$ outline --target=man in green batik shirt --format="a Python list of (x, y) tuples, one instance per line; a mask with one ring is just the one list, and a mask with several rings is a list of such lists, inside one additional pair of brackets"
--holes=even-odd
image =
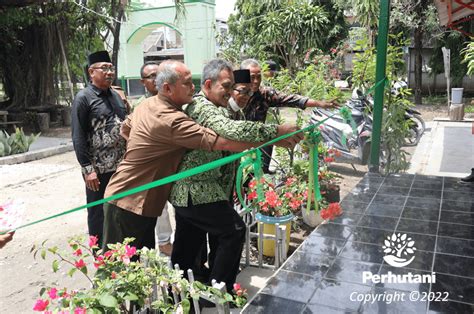
[[(216, 247), (212, 248), (213, 256), (208, 257), (210, 270), (209, 280), (225, 281), (228, 291), (231, 291), (237, 274), (245, 236), (245, 225), (242, 219), (235, 211), (230, 201), (233, 183), (234, 172), (228, 167), (221, 167), (176, 182), (171, 191), (170, 202), (174, 205), (176, 212), (176, 223), (175, 240), (171, 259), (173, 264), (179, 264), (181, 269), (187, 270), (195, 265), (196, 258), (206, 241), (206, 233), (215, 238)], [(201, 82), (201, 92), (195, 96), (194, 101), (184, 111), (200, 125), (210, 128), (218, 134), (230, 139), (259, 144), (284, 134), (297, 130), (296, 126), (286, 125), (281, 126), (247, 121), (232, 121), (227, 105), (234, 85), (234, 79), (231, 64), (223, 60), (216, 59), (211, 61), (204, 67)], [(223, 152), (206, 152), (202, 150), (192, 150), (185, 155), (179, 168), (179, 172), (222, 158)], [(279, 144), (283, 146), (293, 145), (303, 138), (300, 134)]]

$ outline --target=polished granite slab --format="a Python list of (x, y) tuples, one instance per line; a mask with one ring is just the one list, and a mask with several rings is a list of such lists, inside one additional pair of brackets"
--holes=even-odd
[[(474, 184), (465, 184), (454, 178), (417, 175), (393, 175), (385, 178), (368, 173), (341, 202), (344, 213), (333, 221), (321, 225), (313, 231), (296, 251), (274, 275), (244, 309), (243, 313), (456, 313), (474, 313)], [(393, 233), (405, 234), (415, 242), (414, 258), (407, 266), (393, 267), (384, 260), (384, 240)], [(363, 280), (363, 272), (375, 275), (418, 275), (427, 277), (435, 272), (435, 282), (409, 282), (405, 281), (374, 283), (370, 280)], [(416, 300), (408, 300), (413, 292)]]

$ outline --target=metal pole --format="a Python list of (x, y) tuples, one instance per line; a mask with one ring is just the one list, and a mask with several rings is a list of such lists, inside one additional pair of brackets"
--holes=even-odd
[[(388, 39), (388, 34), (390, 10), (390, 0), (380, 0), (380, 8), (379, 29), (377, 39), (376, 77), (375, 82), (378, 83), (386, 77), (386, 63)], [(383, 109), (383, 103), (385, 84), (379, 84), (375, 90), (373, 121), (373, 129), (371, 145), (371, 155), (369, 167), (369, 172), (379, 172), (379, 161), (380, 147), (381, 133)]]

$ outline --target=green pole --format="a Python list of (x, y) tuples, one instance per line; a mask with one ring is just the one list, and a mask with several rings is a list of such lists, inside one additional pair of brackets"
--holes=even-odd
[[(379, 28), (377, 39), (376, 75), (375, 82), (379, 82), (386, 77), (386, 63), (388, 39), (389, 18), (390, 12), (390, 0), (380, 0), (380, 9)], [(383, 103), (385, 84), (379, 84), (375, 90), (373, 121), (373, 129), (371, 145), (371, 155), (369, 167), (369, 172), (379, 172), (379, 162), (380, 144), (383, 109)]]

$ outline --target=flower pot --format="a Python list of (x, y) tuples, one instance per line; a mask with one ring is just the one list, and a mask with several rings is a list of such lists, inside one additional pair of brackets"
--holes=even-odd
[[(291, 228), (291, 223), (295, 215), (291, 214), (279, 217), (273, 217), (267, 216), (257, 213), (256, 216), (256, 220), (263, 223), (263, 234), (269, 234), (276, 235), (276, 231), (275, 224), (278, 223), (286, 226), (286, 249), (288, 252), (290, 238)], [(275, 240), (265, 239), (263, 241), (263, 255), (272, 257), (275, 256)], [(260, 223), (258, 226), (260, 233)], [(259, 250), (262, 250), (259, 245)]]
[(309, 226), (314, 228), (323, 222), (323, 220), (318, 212), (314, 210), (307, 211), (307, 209), (306, 208), (302, 208), (301, 212), (302, 214), (303, 222)]

